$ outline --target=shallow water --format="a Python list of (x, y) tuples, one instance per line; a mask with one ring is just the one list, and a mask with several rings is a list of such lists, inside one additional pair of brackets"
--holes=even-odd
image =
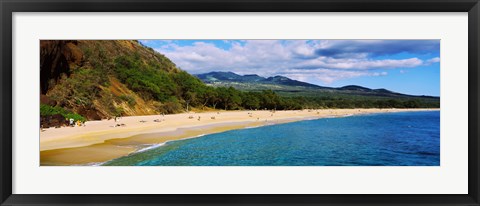
[(427, 111), (425, 112), (405, 112), (363, 115), (337, 118), (328, 118), (229, 131), (190, 139), (169, 142), (161, 146), (133, 154), (107, 162), (103, 165), (170, 166), (340, 166), (344, 165), (353, 166), (359, 165), (366, 166), (440, 166), (440, 111)]

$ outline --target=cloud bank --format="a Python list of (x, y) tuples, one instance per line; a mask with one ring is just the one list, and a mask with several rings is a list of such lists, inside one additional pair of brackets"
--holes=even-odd
[(230, 71), (240, 74), (257, 74), (263, 76), (283, 75), (298, 80), (312, 82), (321, 82), (327, 84), (340, 80), (365, 76), (383, 76), (388, 75), (388, 71), (396, 69), (406, 71), (406, 70), (438, 63), (440, 61), (439, 54), (440, 41), (436, 40), (260, 40), (194, 41), (187, 44), (178, 39), (177, 41), (164, 42), (154, 49), (171, 59), (181, 68), (193, 74), (204, 73), (214, 71)]

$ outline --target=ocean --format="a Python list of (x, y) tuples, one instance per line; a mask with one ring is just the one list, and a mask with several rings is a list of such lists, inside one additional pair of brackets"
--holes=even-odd
[(104, 163), (105, 166), (246, 166), (440, 166), (440, 111), (423, 111), (421, 112), (407, 112), (372, 114), (332, 118), (326, 118), (235, 130), (182, 140), (168, 142), (162, 145), (154, 146), (150, 149), (139, 152)]

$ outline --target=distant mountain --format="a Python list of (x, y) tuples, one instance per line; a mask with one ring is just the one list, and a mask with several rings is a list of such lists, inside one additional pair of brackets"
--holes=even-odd
[(273, 76), (275, 77), (271, 77), (267, 78), (265, 82), (267, 82), (273, 84), (277, 84), (291, 86), (298, 86), (310, 88), (327, 88), (316, 85), (308, 83), (290, 79), (286, 77), (282, 76)]
[(290, 79), (290, 78), (282, 76), (277, 76), (265, 78), (255, 74), (239, 75), (232, 72), (211, 72), (209, 73), (200, 74), (196, 75), (199, 79), (208, 84), (229, 83), (239, 83), (262, 84), (280, 85), (289, 86), (297, 86), (311, 88), (326, 88), (320, 86), (308, 83)]
[[(347, 85), (349, 86), (345, 86), (337, 89), (342, 90), (358, 91), (363, 91), (365, 92), (370, 91), (372, 90), (368, 88), (355, 85)], [(387, 89), (386, 91), (388, 91)]]
[(418, 96), (398, 93), (384, 89), (372, 89), (355, 85), (350, 85), (337, 88), (321, 86), (300, 81), (291, 79), (284, 76), (276, 76), (265, 78), (255, 74), (241, 75), (231, 72), (211, 72), (207, 73), (194, 75), (206, 84), (219, 87), (220, 86), (227, 87), (231, 86), (239, 90), (252, 91), (257, 91), (269, 89), (283, 93), (294, 95), (298, 93), (298, 96), (312, 96), (340, 94), (348, 95), (367, 96), (390, 97), (417, 97), (438, 99), (438, 97), (424, 96)]
[[(344, 108), (359, 107), (363, 108), (376, 107), (439, 107), (439, 98), (405, 95), (382, 89), (371, 89), (353, 85), (339, 88), (325, 87), (291, 79), (283, 76), (277, 76), (265, 78), (255, 74), (239, 75), (232, 72), (213, 72), (193, 76), (177, 67), (175, 63), (163, 55), (135, 40), (41, 40), (40, 45), (40, 108), (41, 124), (47, 127), (65, 124), (65, 118), (80, 120), (95, 120), (111, 118), (119, 116), (146, 115), (183, 112), (192, 109), (216, 108), (218, 106), (224, 109), (263, 108), (277, 108), (275, 103), (272, 107), (271, 100), (278, 100), (284, 108), (292, 109), (305, 108)], [(243, 93), (234, 89), (212, 88), (206, 85), (217, 87), (233, 87), (239, 90), (252, 91), (275, 90), (275, 95)], [(276, 98), (277, 94), (286, 101), (282, 102)], [(410, 100), (415, 101), (419, 104), (409, 104)], [(254, 98), (259, 101), (247, 101)]]

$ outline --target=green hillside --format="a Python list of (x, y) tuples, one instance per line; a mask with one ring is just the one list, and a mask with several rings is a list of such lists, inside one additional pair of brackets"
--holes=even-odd
[(206, 87), (201, 81), (176, 67), (169, 59), (149, 48), (145, 47), (136, 41), (41, 41), (41, 102), (44, 108), (52, 107), (64, 109), (70, 112), (78, 114), (88, 119), (99, 119), (127, 115), (148, 115), (153, 114), (181, 112), (189, 87)]
[(412, 107), (412, 101), (419, 107), (439, 107), (440, 98), (429, 96), (418, 96), (398, 93), (383, 89), (372, 89), (354, 85), (350, 85), (338, 88), (321, 86), (290, 79), (282, 76), (277, 76), (265, 78), (255, 74), (245, 75), (239, 75), (232, 72), (210, 72), (208, 73), (195, 75), (208, 85), (215, 87), (232, 87), (242, 91), (255, 92), (259, 92), (267, 90), (271, 90), (280, 96), (287, 98), (297, 98), (304, 99), (303, 105), (309, 105), (309, 107), (363, 107), (397, 107)]
[(243, 89), (253, 86), (247, 82), (243, 82), (227, 84), (213, 87), (206, 84), (199, 79), (178, 68), (174, 63), (163, 55), (133, 40), (60, 40), (42, 40), (40, 44), (41, 74), (40, 89), (41, 111), (42, 123), (49, 122), (54, 118), (58, 119), (73, 117), (77, 120), (110, 118), (118, 116), (170, 113), (207, 109), (291, 109), (314, 108), (392, 107), (439, 107), (438, 97), (429, 102), (426, 98), (411, 97), (401, 98), (393, 96), (380, 97), (374, 96), (351, 94), (347, 91), (334, 90), (323, 93), (311, 92), (323, 88), (318, 86), (309, 87), (307, 83), (276, 77), (264, 80), (256, 75), (245, 76), (250, 81), (284, 82), (284, 86), (276, 89), (275, 84), (260, 84), (251, 89)]

